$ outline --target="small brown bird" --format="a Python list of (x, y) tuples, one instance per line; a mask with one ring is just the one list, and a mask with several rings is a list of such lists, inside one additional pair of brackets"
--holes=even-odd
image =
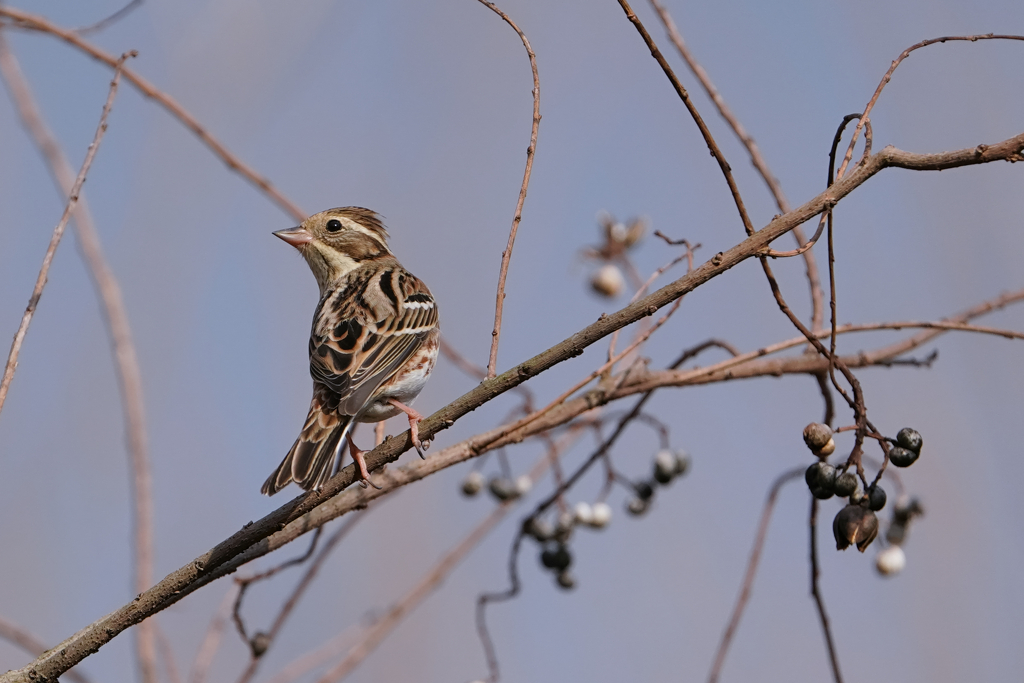
[(378, 422), (403, 412), (408, 416), (413, 442), (422, 457), (417, 423), (424, 418), (409, 406), (425, 385), (439, 352), (438, 310), (430, 291), (420, 280), (403, 268), (387, 246), (388, 234), (377, 213), (360, 207), (342, 207), (316, 213), (297, 227), (273, 233), (299, 250), (316, 278), (320, 292), (309, 341), (310, 372), (314, 381), (313, 399), (302, 431), (280, 465), (263, 484), (262, 493), (271, 496), (293, 481), (304, 489), (319, 489), (340, 466), (341, 450), (346, 439), (363, 483), (370, 481), (362, 452), (352, 443), (351, 432), (355, 422)]

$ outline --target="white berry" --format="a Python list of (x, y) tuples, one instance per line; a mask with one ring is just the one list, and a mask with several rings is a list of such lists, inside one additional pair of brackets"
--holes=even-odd
[(580, 524), (588, 525), (588, 526), (593, 524), (593, 512), (590, 504), (584, 501), (579, 501), (574, 507), (574, 511), (575, 521)]
[(591, 280), (591, 287), (599, 294), (606, 297), (614, 297), (620, 294), (625, 284), (624, 278), (618, 267), (612, 264), (605, 264), (595, 273)]
[(607, 503), (601, 502), (596, 502), (591, 507), (591, 526), (598, 528), (603, 528), (610, 522), (612, 515), (612, 509)]
[(880, 574), (887, 576), (895, 575), (901, 572), (904, 568), (906, 564), (906, 559), (905, 554), (901, 547), (897, 545), (891, 545), (879, 552), (876, 558), (876, 568)]

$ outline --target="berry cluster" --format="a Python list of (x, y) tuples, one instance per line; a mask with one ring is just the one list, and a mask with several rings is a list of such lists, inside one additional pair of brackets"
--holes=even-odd
[[(887, 497), (884, 489), (876, 483), (869, 485), (846, 463), (837, 468), (827, 463), (827, 458), (836, 450), (832, 429), (825, 424), (813, 423), (804, 428), (803, 436), (805, 444), (820, 460), (808, 467), (805, 473), (805, 482), (814, 497), (823, 500), (836, 496), (847, 498), (849, 502), (833, 519), (833, 530), (838, 550), (844, 550), (853, 544), (863, 553), (877, 536), (879, 523), (875, 513), (885, 507)], [(885, 439), (895, 445), (889, 452), (890, 463), (898, 467), (907, 467), (918, 459), (923, 442), (921, 435), (913, 429), (905, 428), (899, 431), (896, 439)]]
[(684, 451), (673, 451), (666, 449), (661, 449), (654, 458), (652, 477), (650, 480), (642, 480), (631, 483), (635, 496), (627, 502), (626, 510), (631, 514), (638, 516), (643, 514), (648, 510), (654, 495), (656, 485), (667, 486), (677, 477), (685, 475), (689, 469), (691, 461), (690, 456)]
[[(503, 502), (517, 499), (529, 492), (532, 487), (532, 481), (529, 476), (522, 475), (514, 479), (501, 476), (492, 477), (487, 483), (488, 489), (497, 500)], [(476, 496), (483, 488), (485, 481), (483, 475), (477, 471), (471, 471), (461, 483), (461, 492), (468, 497)]]
[(543, 518), (534, 516), (527, 518), (523, 524), (523, 534), (532, 538), (541, 545), (540, 560), (543, 566), (555, 573), (557, 585), (564, 589), (572, 589), (575, 585), (575, 579), (569, 571), (573, 558), (568, 544), (575, 528), (581, 526), (599, 529), (606, 527), (612, 516), (612, 508), (602, 501), (591, 504), (581, 501), (575, 505), (572, 511), (562, 511), (554, 525)]

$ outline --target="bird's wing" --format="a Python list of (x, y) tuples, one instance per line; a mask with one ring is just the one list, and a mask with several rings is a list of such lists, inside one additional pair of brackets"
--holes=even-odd
[(427, 287), (419, 280), (399, 266), (351, 276), (344, 287), (326, 293), (318, 306), (309, 343), (310, 369), (313, 379), (325, 385), (339, 396), (338, 411), (344, 414), (356, 415), (366, 406), (379, 386), (392, 377), (419, 347), (430, 331), (436, 327), (438, 317), (436, 305)]

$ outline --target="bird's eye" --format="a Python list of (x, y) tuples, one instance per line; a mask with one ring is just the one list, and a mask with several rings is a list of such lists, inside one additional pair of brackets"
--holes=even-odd
[(341, 222), (336, 219), (330, 219), (326, 224), (326, 229), (330, 232), (336, 232), (341, 230), (342, 226)]

